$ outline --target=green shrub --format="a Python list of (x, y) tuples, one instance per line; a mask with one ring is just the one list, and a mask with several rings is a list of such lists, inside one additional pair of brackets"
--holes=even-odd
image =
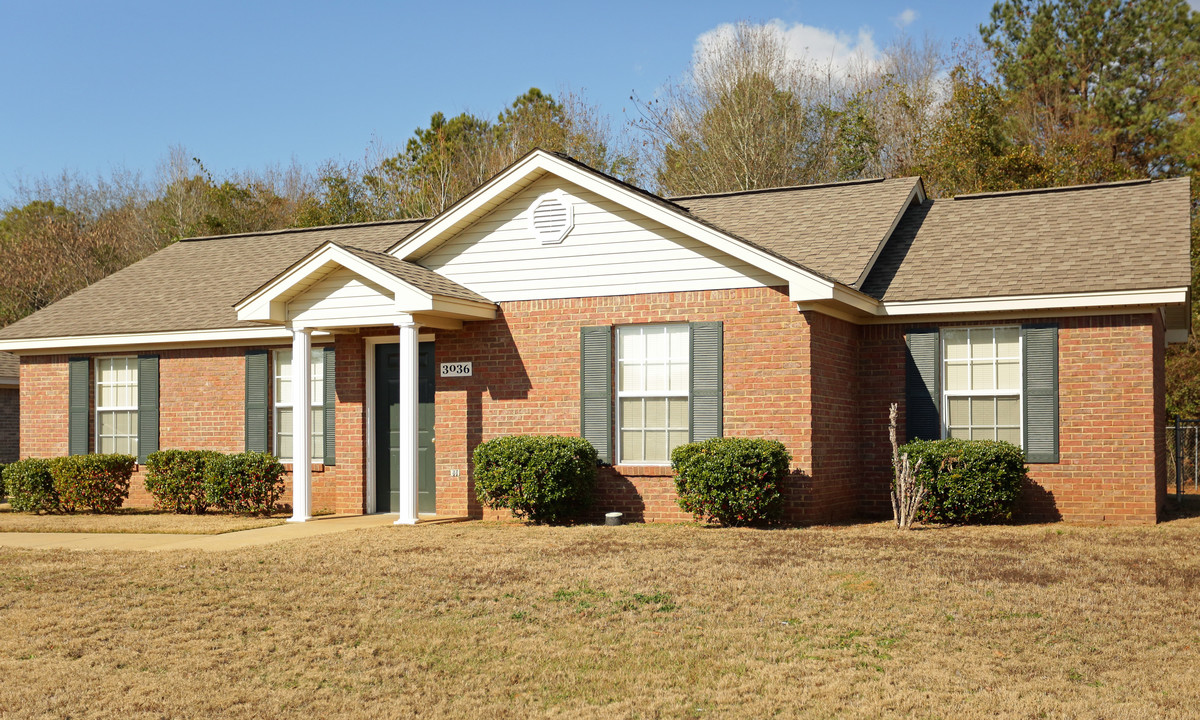
[(130, 479), (137, 459), (132, 456), (117, 454), (93, 454), (89, 455), (75, 455), (51, 460), (50, 470), (62, 509), (71, 512), (78, 508), (88, 508), (97, 513), (112, 513), (128, 498)]
[(6, 487), (3, 480), (4, 469), (7, 465), (3, 463), (0, 463), (0, 497), (7, 497)]
[(1027, 470), (1021, 449), (1007, 442), (947, 439), (934, 441), (914, 441), (900, 447), (900, 453), (907, 453), (912, 461), (921, 460), (921, 466), (916, 476), (929, 489), (918, 513), (918, 519), (924, 522), (959, 524), (1000, 522), (1012, 519)]
[(155, 498), (155, 508), (181, 514), (203, 514), (209, 505), (205, 480), (205, 472), (210, 462), (222, 456), (219, 452), (204, 450), (165, 450), (152, 453), (147, 457), (147, 474), (145, 480), (146, 489)]
[(782, 515), (781, 484), (789, 469), (791, 456), (781, 442), (767, 439), (730, 437), (708, 440), (679, 446), (671, 453), (679, 506), (703, 521), (715, 521), (727, 526), (777, 521)]
[(30, 458), (6, 465), (3, 472), (3, 481), (10, 500), (10, 505), (13, 510), (24, 512), (56, 512), (60, 510), (59, 499), (54, 487), (54, 481), (50, 471), (51, 460)]
[(284, 467), (276, 457), (267, 453), (245, 452), (231, 455), (219, 455), (209, 460), (205, 473), (206, 499), (209, 505), (225, 511), (246, 514), (269, 515), (275, 511), (277, 502), (285, 490)]
[(476, 446), (473, 454), (475, 491), (478, 501), (490, 508), (508, 508), (517, 518), (526, 518), (535, 523), (554, 522), (579, 511), (590, 503), (596, 475), (597, 455), (595, 448), (586, 440), (578, 437), (520, 435), (496, 438)]

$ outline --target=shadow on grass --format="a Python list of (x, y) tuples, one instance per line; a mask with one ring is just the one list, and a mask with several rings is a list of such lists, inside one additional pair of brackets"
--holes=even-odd
[(1190, 519), (1200, 518), (1200, 495), (1186, 494), (1179, 499), (1172, 493), (1168, 498), (1161, 518), (1161, 522), (1167, 522)]

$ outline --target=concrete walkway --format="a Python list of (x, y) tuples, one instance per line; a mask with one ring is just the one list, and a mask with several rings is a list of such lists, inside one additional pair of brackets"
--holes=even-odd
[[(12, 547), (38, 549), (106, 550), (139, 550), (143, 551), (188, 550), (220, 551), (265, 545), (285, 540), (312, 537), (364, 528), (394, 525), (396, 514), (377, 514), (361, 516), (328, 516), (316, 518), (304, 523), (284, 523), (279, 525), (213, 535), (176, 534), (92, 533), (54, 533), (0, 532), (0, 547)], [(443, 523), (462, 520), (458, 518), (436, 517), (421, 520), (419, 524)]]

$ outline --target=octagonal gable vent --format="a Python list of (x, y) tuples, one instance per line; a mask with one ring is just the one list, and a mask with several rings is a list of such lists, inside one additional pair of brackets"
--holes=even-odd
[(556, 191), (540, 196), (531, 208), (529, 214), (530, 230), (544, 245), (561, 243), (573, 227), (573, 202), (561, 191)]

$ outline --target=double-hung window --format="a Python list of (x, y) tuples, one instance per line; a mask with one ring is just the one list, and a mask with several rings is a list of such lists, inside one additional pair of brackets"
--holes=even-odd
[[(295, 410), (292, 405), (292, 350), (276, 350), (274, 356), (273, 389), (274, 401), (275, 455), (286, 461), (293, 457), (293, 414)], [(310, 373), (310, 410), (311, 452), (313, 462), (320, 463), (324, 457), (324, 348), (313, 348), (311, 352)]]
[(104, 454), (117, 453), (138, 456), (138, 358), (134, 356), (120, 357), (97, 358), (95, 362), (95, 404), (96, 452)]
[(619, 456), (621, 463), (667, 464), (673, 449), (689, 442), (689, 351), (690, 333), (688, 324), (625, 326), (617, 328), (617, 389)]
[(977, 440), (999, 440), (1022, 446), (1022, 374), (1021, 329), (1014, 326), (947, 329), (942, 332), (944, 406), (944, 437)]

